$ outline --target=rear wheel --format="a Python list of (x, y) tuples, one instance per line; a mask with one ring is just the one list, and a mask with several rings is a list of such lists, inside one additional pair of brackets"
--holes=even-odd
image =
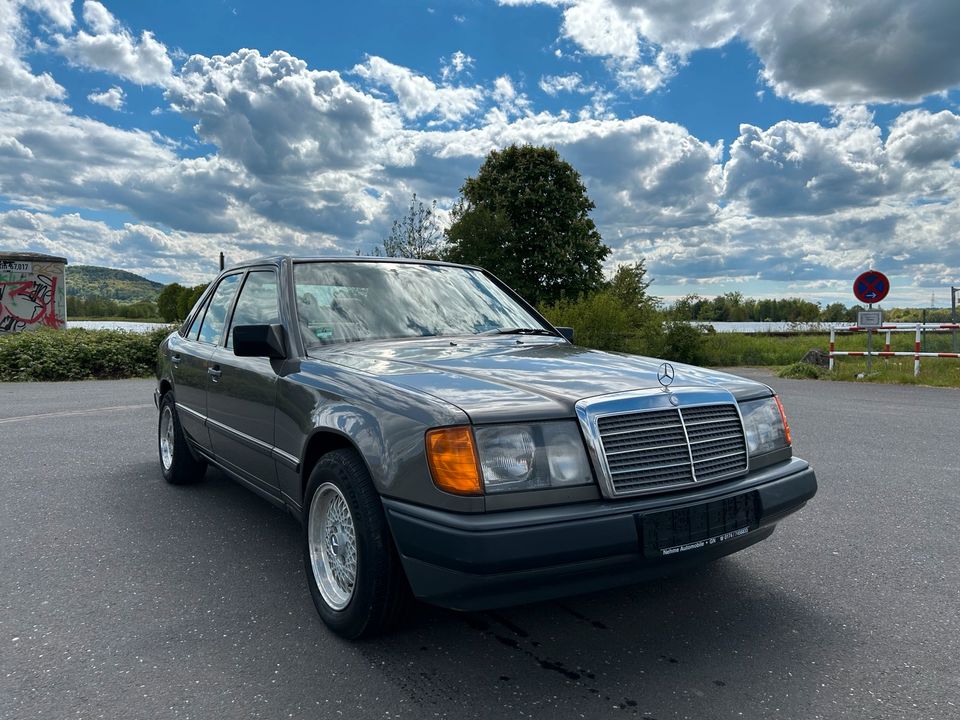
[(304, 525), (304, 559), (309, 588), (318, 613), (331, 630), (348, 639), (375, 635), (394, 625), (400, 618), (409, 596), (405, 578), (387, 526), (381, 502), (365, 467), (356, 453), (350, 450), (336, 450), (322, 457), (311, 473), (305, 498), (306, 518)]
[(176, 407), (172, 393), (168, 392), (163, 397), (160, 404), (160, 412), (158, 426), (158, 447), (162, 473), (165, 480), (172, 484), (188, 484), (198, 482), (202, 477), (206, 468), (206, 461), (195, 459), (188, 445), (178, 418)]

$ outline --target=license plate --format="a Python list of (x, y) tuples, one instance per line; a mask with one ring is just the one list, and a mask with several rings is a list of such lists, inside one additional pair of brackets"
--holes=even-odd
[(748, 493), (725, 499), (648, 514), (641, 516), (643, 550), (646, 557), (664, 557), (703, 548), (740, 537), (757, 527), (757, 493)]

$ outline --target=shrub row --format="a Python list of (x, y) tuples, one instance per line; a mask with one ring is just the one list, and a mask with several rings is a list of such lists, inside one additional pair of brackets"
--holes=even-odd
[(172, 329), (168, 326), (160, 326), (155, 330), (145, 333), (114, 330), (89, 330), (85, 329), (43, 330), (0, 335), (0, 381), (51, 381), (143, 377), (155, 373), (159, 344)]
[(582, 296), (574, 301), (562, 300), (539, 309), (555, 326), (574, 327), (576, 344), (594, 349), (643, 355), (694, 364), (703, 364), (706, 360), (703, 329), (684, 322), (664, 322), (662, 314), (649, 307), (627, 305), (611, 290), (603, 290), (587, 296)]

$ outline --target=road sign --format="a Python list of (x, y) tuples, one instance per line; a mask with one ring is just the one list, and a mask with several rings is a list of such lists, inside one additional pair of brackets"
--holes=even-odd
[(878, 328), (882, 326), (882, 311), (873, 310), (871, 311), (862, 311), (858, 312), (857, 326), (864, 328)]
[(868, 304), (880, 302), (887, 296), (890, 288), (889, 280), (883, 273), (874, 270), (870, 270), (859, 275), (854, 282), (853, 289), (855, 297), (860, 301)]

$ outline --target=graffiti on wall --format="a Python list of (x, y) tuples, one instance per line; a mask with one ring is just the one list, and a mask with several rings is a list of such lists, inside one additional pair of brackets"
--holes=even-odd
[(12, 272), (10, 268), (0, 269), (0, 333), (7, 333), (46, 327), (60, 328), (65, 325), (64, 291), (62, 286), (63, 274), (62, 266), (44, 266), (35, 264), (28, 270), (20, 268)]

